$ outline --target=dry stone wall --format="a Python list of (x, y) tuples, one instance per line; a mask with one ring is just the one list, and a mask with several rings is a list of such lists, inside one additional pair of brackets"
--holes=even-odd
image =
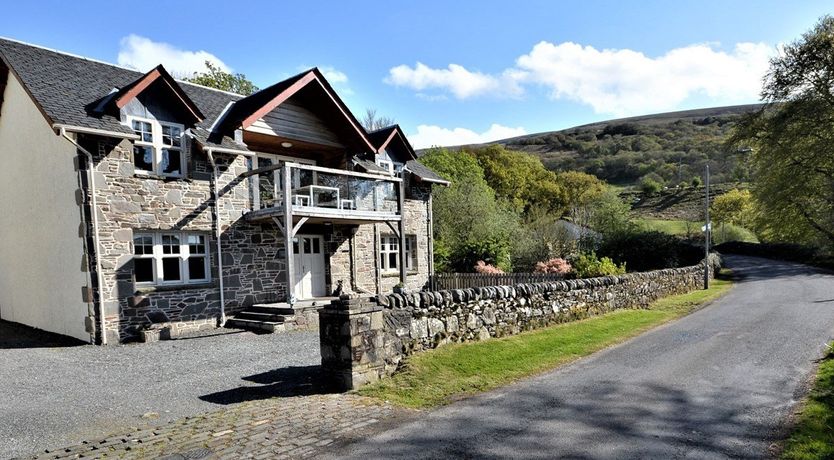
[[(323, 366), (333, 370), (334, 378), (348, 389), (363, 383), (373, 381), (396, 370), (403, 358), (413, 353), (450, 343), (475, 341), (515, 334), (524, 331), (576, 320), (626, 308), (647, 308), (653, 301), (669, 295), (685, 293), (703, 287), (704, 263), (695, 266), (597, 278), (433, 292), (417, 292), (384, 296), (359, 302), (353, 299), (334, 302), (322, 323), (322, 346)], [(707, 263), (711, 278), (720, 264), (720, 258), (712, 255)], [(340, 318), (346, 320), (342, 328), (339, 324)], [(338, 343), (339, 349), (331, 348)]]

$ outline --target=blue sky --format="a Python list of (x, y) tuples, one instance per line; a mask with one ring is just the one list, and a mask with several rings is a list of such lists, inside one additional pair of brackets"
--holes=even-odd
[(761, 76), (779, 44), (795, 40), (824, 14), (834, 12), (830, 1), (632, 1), (567, 2), (516, 0), (512, 1), (326, 2), (201, 2), (197, 3), (84, 1), (67, 6), (66, 2), (16, 2), (6, 5), (0, 19), (0, 35), (143, 70), (161, 62), (173, 72), (187, 72), (207, 57), (246, 75), (262, 88), (310, 66), (320, 66), (358, 117), (370, 106), (397, 120), (417, 147), (484, 141), (512, 135), (553, 130), (616, 117), (711, 106), (757, 102)]

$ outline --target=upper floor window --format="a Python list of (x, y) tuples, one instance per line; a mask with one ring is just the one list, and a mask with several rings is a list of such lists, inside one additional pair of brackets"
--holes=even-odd
[(394, 161), (387, 151), (383, 151), (385, 152), (378, 154), (376, 164), (387, 171), (393, 175), (399, 175), (403, 168), (405, 164)]
[(184, 130), (182, 125), (158, 121), (150, 119), (132, 118), (130, 121), (132, 129), (139, 138), (134, 142), (133, 153), (133, 161), (136, 171), (140, 173), (151, 173), (171, 177), (183, 177), (185, 161), (182, 147)]

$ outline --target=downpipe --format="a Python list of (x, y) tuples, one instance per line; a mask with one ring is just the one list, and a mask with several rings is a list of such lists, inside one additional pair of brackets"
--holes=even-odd
[(88, 167), (88, 177), (91, 199), (91, 209), (93, 232), (93, 240), (96, 269), (96, 277), (99, 293), (99, 323), (100, 339), (101, 345), (107, 345), (107, 340), (105, 326), (105, 322), (102, 299), (103, 295), (103, 282), (101, 270), (101, 263), (99, 242), (98, 205), (97, 207), (95, 176), (93, 155), (87, 149), (83, 147), (74, 139), (68, 135), (65, 127), (60, 127), (59, 135), (66, 139), (85, 155)]
[(213, 182), (214, 205), (215, 221), (215, 235), (217, 252), (219, 285), (220, 293), (220, 327), (224, 326), (226, 321), (225, 306), (225, 294), (223, 270), (221, 232), (219, 207), (218, 178), (218, 169), (214, 158), (212, 149), (208, 149), (206, 152), (212, 168)]

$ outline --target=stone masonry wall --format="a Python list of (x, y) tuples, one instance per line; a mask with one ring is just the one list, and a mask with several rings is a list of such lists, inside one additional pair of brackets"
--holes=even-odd
[[(703, 282), (703, 264), (690, 267), (578, 280), (433, 292), (416, 292), (404, 295), (394, 294), (378, 298), (378, 302), (384, 305), (384, 345), (385, 373), (391, 373), (396, 369), (403, 357), (418, 351), (435, 348), (446, 343), (474, 341), (509, 335), (554, 324), (581, 319), (625, 308), (647, 308), (653, 301), (669, 295), (685, 293), (701, 287)], [(710, 260), (710, 276), (721, 263), (716, 256)]]
[[(343, 283), (343, 292), (378, 293), (384, 295), (392, 293), (394, 286), (400, 282), (399, 273), (381, 273), (379, 265), (379, 244), (376, 231), (381, 236), (394, 234), (386, 224), (367, 224), (356, 227), (334, 225), (331, 233), (327, 236), (327, 248), (329, 256), (329, 287), (332, 292), (340, 279)], [(407, 272), (406, 287), (411, 290), (421, 290), (428, 283), (431, 260), (431, 255), (429, 250), (430, 238), (428, 231), (429, 201), (430, 189), (426, 186), (412, 185), (404, 203), (405, 234), (416, 236), (417, 266)], [(351, 287), (351, 264), (354, 264), (356, 290)], [(350, 240), (353, 236), (353, 255), (350, 251)]]
[[(137, 337), (140, 331), (154, 324), (172, 325), (176, 332), (216, 327), (220, 314), (220, 293), (214, 225), (211, 171), (207, 158), (202, 152), (186, 151), (189, 169), (186, 179), (169, 179), (135, 174), (132, 162), (132, 147), (129, 141), (118, 142), (83, 139), (85, 145), (94, 155), (103, 284), (100, 291), (109, 343), (117, 343)], [(257, 302), (278, 301), (286, 296), (283, 248), (277, 229), (273, 226), (247, 223), (242, 217), (249, 208), (249, 182), (237, 177), (247, 170), (247, 160), (244, 156), (216, 155), (220, 176), (218, 182), (221, 231), (227, 315)], [(206, 235), (209, 248), (212, 282), (200, 285), (153, 287), (137, 287), (134, 282), (132, 261), (134, 232), (167, 230), (196, 232)]]

